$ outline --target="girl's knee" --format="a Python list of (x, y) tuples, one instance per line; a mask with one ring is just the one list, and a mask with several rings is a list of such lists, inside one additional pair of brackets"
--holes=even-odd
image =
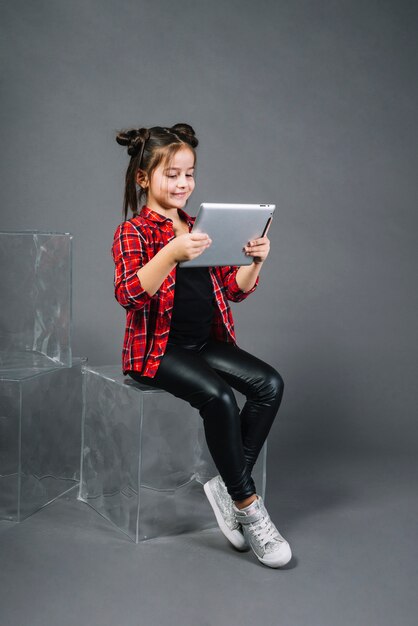
[(271, 377), (271, 383), (279, 393), (283, 393), (284, 387), (284, 381), (281, 375), (278, 371), (273, 368), (273, 371)]
[(264, 378), (266, 386), (272, 395), (281, 399), (283, 395), (284, 389), (284, 381), (280, 373), (273, 367), (269, 366)]

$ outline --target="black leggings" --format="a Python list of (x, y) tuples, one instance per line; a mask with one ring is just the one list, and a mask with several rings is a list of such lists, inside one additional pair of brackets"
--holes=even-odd
[[(211, 339), (201, 345), (181, 346), (168, 343), (165, 353), (154, 378), (142, 376), (133, 370), (127, 373), (136, 381), (163, 389), (185, 400), (198, 410), (203, 419), (206, 442), (215, 464), (233, 500), (242, 500), (256, 493), (255, 485), (251, 475), (252, 470), (269, 432), (281, 402), (284, 386), (281, 376), (273, 367), (233, 344)], [(232, 387), (246, 396), (247, 400), (240, 413)]]

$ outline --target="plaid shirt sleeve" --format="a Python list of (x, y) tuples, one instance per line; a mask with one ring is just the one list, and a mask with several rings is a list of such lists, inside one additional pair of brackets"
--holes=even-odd
[(254, 292), (258, 285), (259, 281), (259, 274), (257, 277), (255, 283), (252, 288), (248, 291), (243, 291), (238, 285), (236, 279), (236, 275), (238, 271), (240, 266), (225, 266), (220, 268), (221, 272), (222, 281), (224, 286), (227, 299), (234, 302), (240, 302), (246, 298), (249, 295)]
[(131, 222), (125, 221), (118, 226), (115, 232), (112, 250), (112, 254), (115, 265), (114, 280), (115, 297), (119, 304), (126, 309), (140, 309), (153, 297), (146, 292), (142, 286), (139, 278), (136, 272), (148, 261), (147, 246), (147, 241), (144, 233), (139, 231)]

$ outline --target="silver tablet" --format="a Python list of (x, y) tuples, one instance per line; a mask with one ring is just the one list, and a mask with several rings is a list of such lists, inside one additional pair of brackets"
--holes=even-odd
[(245, 254), (244, 247), (249, 241), (263, 236), (276, 208), (275, 204), (236, 204), (214, 203), (202, 203), (191, 232), (207, 233), (212, 241), (211, 245), (199, 256), (191, 260), (183, 261), (177, 264), (181, 267), (223, 266), (230, 265), (250, 265), (253, 261), (253, 257)]

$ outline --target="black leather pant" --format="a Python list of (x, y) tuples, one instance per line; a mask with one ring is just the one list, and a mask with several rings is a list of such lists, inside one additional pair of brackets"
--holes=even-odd
[[(242, 500), (257, 492), (251, 474), (252, 470), (271, 427), (281, 402), (284, 386), (281, 376), (273, 367), (233, 344), (211, 339), (201, 345), (181, 346), (168, 343), (165, 353), (154, 378), (142, 376), (134, 371), (127, 372), (134, 380), (163, 389), (185, 400), (198, 410), (203, 419), (206, 442), (215, 464), (233, 500)], [(232, 387), (246, 396), (246, 402), (240, 413)]]

